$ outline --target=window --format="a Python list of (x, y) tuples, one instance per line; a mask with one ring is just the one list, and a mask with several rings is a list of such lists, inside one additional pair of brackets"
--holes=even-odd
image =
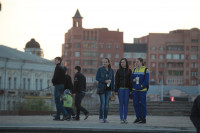
[(23, 78), (23, 89), (26, 89), (26, 80), (27, 79)]
[(101, 58), (103, 58), (104, 55), (102, 54), (104, 53), (100, 53), (99, 56)]
[(124, 56), (126, 58), (132, 58), (131, 53), (126, 53), (125, 51)]
[(158, 49), (161, 51), (165, 50), (164, 49), (162, 46)]
[(78, 44), (75, 44), (75, 48), (80, 48), (80, 44), (76, 43)]
[(153, 45), (151, 48), (152, 51), (155, 51), (156, 49), (155, 45), (154, 47)]
[(89, 51), (84, 51), (82, 54), (83, 57), (97, 57), (97, 52)]
[(192, 68), (197, 68), (197, 63), (193, 62), (192, 64)]
[(0, 90), (2, 87), (2, 78), (0, 76)]
[(191, 76), (197, 77), (198, 76), (198, 72), (191, 72)]
[(120, 65), (118, 64), (120, 63), (116, 62), (113, 64), (117, 67)]
[(100, 48), (103, 49), (103, 44), (102, 45), (101, 43)]
[(111, 47), (111, 45), (109, 43), (107, 47), (109, 50)]
[(83, 60), (83, 65), (87, 66), (90, 65), (97, 65), (97, 61), (95, 60)]
[(194, 43), (198, 43), (198, 39), (192, 39), (191, 42)]
[(35, 87), (37, 91), (38, 89), (38, 79), (36, 79), (35, 82)]
[(151, 55), (151, 59), (155, 59), (155, 55)]
[(75, 57), (80, 57), (80, 52), (75, 52)]
[(11, 77), (9, 77), (8, 80), (8, 89), (11, 89)]
[(80, 61), (79, 60), (75, 60), (74, 64), (76, 65), (80, 65)]
[(43, 81), (44, 80), (40, 79), (40, 90), (42, 90), (43, 86)]
[(107, 58), (111, 58), (111, 54), (107, 54)]
[(151, 66), (154, 67), (157, 65), (155, 63), (151, 63)]
[(192, 46), (191, 49), (192, 52), (198, 52), (198, 46)]
[(28, 90), (32, 89), (31, 88), (31, 81), (29, 77), (28, 79)]
[(115, 45), (115, 49), (119, 49), (119, 45)]
[(172, 45), (174, 46), (167, 46), (167, 51), (184, 51), (184, 46), (176, 46)]
[(96, 77), (86, 77), (86, 82), (89, 83), (94, 83), (96, 81)]
[(17, 87), (17, 79), (18, 78), (14, 77), (14, 89), (18, 88)]
[(115, 58), (119, 58), (119, 54), (115, 54)]
[(159, 58), (162, 59), (163, 59), (163, 55), (159, 55)]
[(163, 63), (159, 63), (159, 67), (162, 68), (163, 68)]
[(194, 54), (190, 56), (192, 60), (197, 60), (198, 59), (198, 55), (195, 54), (194, 56)]

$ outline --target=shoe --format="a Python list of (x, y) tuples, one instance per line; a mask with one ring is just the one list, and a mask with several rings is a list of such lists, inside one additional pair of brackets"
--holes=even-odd
[(69, 121), (71, 118), (69, 115), (64, 115), (62, 119), (64, 121), (65, 120)]
[(138, 118), (134, 121), (134, 123), (138, 123), (142, 120), (139, 118)]
[(88, 118), (89, 114), (90, 113), (86, 114), (84, 120), (86, 120)]
[(104, 123), (108, 123), (110, 122), (106, 119), (104, 119)]
[(55, 116), (53, 120), (57, 121), (61, 121), (61, 119), (56, 117)]
[(127, 124), (128, 122), (125, 118), (124, 120), (124, 124)]
[(143, 117), (139, 123), (144, 124), (146, 123), (146, 119), (144, 118)]
[(120, 124), (124, 124), (124, 120), (122, 119), (120, 119)]
[(104, 120), (103, 119), (99, 119), (100, 124), (101, 123), (104, 123)]
[(76, 121), (80, 121), (80, 118), (75, 118), (72, 120)]

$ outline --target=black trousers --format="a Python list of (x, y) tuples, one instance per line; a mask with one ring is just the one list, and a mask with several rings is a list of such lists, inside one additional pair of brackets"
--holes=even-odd
[(71, 119), (71, 116), (74, 116), (75, 114), (72, 108), (70, 107), (65, 107), (65, 109), (69, 114)]
[(84, 98), (85, 94), (86, 93), (76, 93), (75, 97), (75, 101), (76, 113), (76, 118), (79, 119), (80, 117), (79, 118), (80, 114), (80, 110), (81, 111), (86, 115), (89, 113), (85, 108), (81, 106), (82, 99)]

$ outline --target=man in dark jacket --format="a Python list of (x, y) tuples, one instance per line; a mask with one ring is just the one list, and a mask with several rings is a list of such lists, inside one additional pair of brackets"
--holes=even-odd
[(80, 66), (76, 66), (75, 69), (74, 85), (75, 100), (76, 112), (76, 118), (73, 120), (80, 120), (79, 114), (80, 116), (80, 111), (82, 111), (85, 115), (85, 119), (84, 119), (85, 121), (88, 117), (89, 113), (85, 108), (81, 106), (81, 102), (84, 96), (85, 96), (86, 84), (86, 80), (85, 76), (81, 73), (81, 68)]
[(72, 94), (73, 92), (73, 87), (72, 80), (70, 76), (70, 75), (67, 74), (67, 69), (68, 68), (64, 67), (65, 73), (65, 86), (64, 84), (65, 89), (69, 89), (71, 92)]
[(68, 119), (69, 115), (63, 106), (60, 99), (63, 91), (64, 89), (65, 80), (65, 76), (64, 67), (61, 66), (62, 59), (60, 58), (62, 57), (56, 57), (55, 60), (56, 67), (55, 68), (54, 74), (52, 80), (52, 82), (55, 87), (54, 93), (55, 101), (57, 111), (56, 118), (55, 116), (54, 120), (60, 120), (60, 113), (61, 111), (63, 115), (63, 119), (61, 120), (65, 120)]
[(191, 112), (190, 118), (197, 130), (197, 133), (200, 133), (200, 94), (195, 100), (193, 104), (193, 106)]

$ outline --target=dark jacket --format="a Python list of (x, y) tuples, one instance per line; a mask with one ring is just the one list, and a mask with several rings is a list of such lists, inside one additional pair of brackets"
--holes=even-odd
[(54, 74), (52, 80), (53, 85), (64, 84), (65, 84), (65, 74), (64, 67), (61, 66), (61, 64), (57, 64), (55, 68)]
[(65, 74), (65, 87), (64, 85), (65, 89), (67, 89), (71, 90), (72, 93), (73, 91), (73, 87), (72, 80), (70, 76), (71, 75)]
[(196, 127), (198, 133), (199, 131), (200, 133), (200, 94), (195, 100), (193, 104), (193, 106), (191, 112), (190, 118), (195, 127)]
[[(104, 67), (100, 67), (97, 72), (96, 77), (97, 82), (98, 80), (98, 87), (101, 88), (106, 88), (105, 80), (106, 81), (107, 80), (106, 76), (107, 72), (105, 68)], [(108, 71), (109, 75), (109, 79), (111, 80), (111, 90), (114, 91), (114, 73), (113, 69), (109, 69)]]
[(72, 93), (81, 93), (86, 90), (86, 79), (84, 75), (82, 73), (78, 72), (75, 74), (74, 81), (74, 92)]
[(132, 87), (131, 86), (130, 79), (131, 73), (131, 69), (123, 68), (121, 68), (117, 70), (115, 77), (115, 92), (118, 92), (118, 90), (120, 87), (127, 88), (131, 89)]

